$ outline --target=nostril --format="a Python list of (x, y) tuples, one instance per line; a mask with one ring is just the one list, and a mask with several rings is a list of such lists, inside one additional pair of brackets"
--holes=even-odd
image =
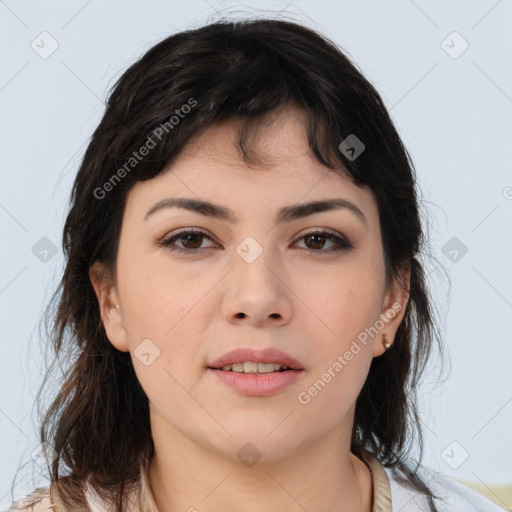
[(239, 313), (235, 316), (237, 316), (237, 318), (244, 318), (246, 315), (243, 313)]

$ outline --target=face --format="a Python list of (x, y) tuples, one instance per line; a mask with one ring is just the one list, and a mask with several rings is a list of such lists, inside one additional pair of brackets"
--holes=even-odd
[[(253, 137), (250, 148), (260, 159), (258, 165), (246, 166), (236, 146), (239, 126), (234, 119), (209, 129), (185, 148), (173, 165), (153, 179), (136, 184), (127, 196), (118, 251), (116, 285), (109, 288), (91, 272), (108, 338), (117, 349), (130, 352), (136, 374), (150, 402), (152, 428), (185, 437), (202, 446), (234, 458), (244, 443), (252, 442), (268, 459), (283, 456), (329, 433), (350, 436), (355, 402), (366, 378), (372, 358), (383, 354), (382, 333), (391, 342), (405, 311), (406, 299), (397, 286), (386, 290), (382, 244), (376, 200), (370, 189), (356, 187), (347, 176), (337, 174), (315, 161), (308, 148), (302, 112), (291, 107), (274, 116)], [(301, 364), (284, 387), (271, 387), (283, 376), (264, 376), (269, 384), (264, 394), (233, 387), (209, 365), (225, 354), (237, 348), (260, 350), (276, 347)], [(169, 200), (179, 198), (208, 202), (231, 212), (222, 216), (213, 215), (214, 209), (202, 209), (205, 214), (169, 204)], [(353, 206), (290, 212), (279, 217), (280, 210), (312, 202), (341, 199)], [(235, 376), (239, 383), (247, 377), (257, 379), (263, 376)]]

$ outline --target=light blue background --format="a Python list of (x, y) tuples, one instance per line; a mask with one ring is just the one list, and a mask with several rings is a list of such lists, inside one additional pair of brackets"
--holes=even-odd
[[(224, 15), (276, 14), (286, 8), (287, 16), (315, 28), (341, 45), (380, 92), (416, 165), (435, 257), (445, 266), (452, 280), (451, 291), (438, 271), (431, 276), (436, 302), (444, 320), (440, 327), (449, 352), (452, 370), (443, 386), (428, 378), (421, 390), (425, 443), (424, 463), (453, 477), (488, 484), (512, 484), (512, 342), (509, 324), (512, 317), (512, 171), (512, 66), (512, 1), (450, 1), (286, 1), (241, 3), (209, 0), (189, 0), (185, 2), (143, 1), (8, 1), (0, 3), (1, 62), (0, 85), (1, 152), (0, 219), (2, 238), (0, 289), (1, 338), (0, 377), (0, 507), (10, 503), (10, 486), (19, 462), (27, 462), (38, 443), (34, 399), (44, 368), (38, 324), (41, 313), (63, 269), (60, 239), (70, 188), (90, 136), (101, 117), (107, 90), (127, 67), (156, 42), (174, 32), (195, 27)], [(455, 30), (470, 44), (458, 58), (451, 58), (440, 44)], [(57, 51), (44, 60), (30, 46), (46, 30), (58, 43)], [(35, 257), (31, 248), (44, 236), (58, 247), (58, 253), (45, 264)], [(34, 480), (29, 479), (32, 469), (21, 472), (15, 496), (46, 483), (35, 465)], [(441, 249), (456, 236), (469, 250), (456, 264), (446, 257)], [(446, 453), (454, 460), (463, 457), (465, 449), (469, 456), (456, 470), (446, 463)], [(452, 36), (446, 42), (457, 53), (462, 43)]]

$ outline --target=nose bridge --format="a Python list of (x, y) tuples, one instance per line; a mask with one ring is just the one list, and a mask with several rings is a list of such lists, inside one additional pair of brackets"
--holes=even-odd
[[(272, 270), (279, 266), (273, 247), (270, 246), (270, 236), (263, 240), (263, 236), (258, 237), (261, 243), (254, 236), (246, 236), (236, 248), (236, 255), (233, 263), (235, 267), (234, 271), (237, 283), (253, 286), (261, 285), (264, 288), (274, 288), (276, 276), (276, 270)], [(265, 248), (262, 244), (265, 243)]]
[(283, 283), (284, 278), (279, 276), (281, 266), (277, 254), (269, 244), (272, 237), (266, 237), (265, 248), (254, 236), (247, 236), (235, 249), (236, 253), (233, 258), (233, 269), (230, 273), (228, 289), (224, 301), (224, 313), (229, 319), (247, 317), (257, 322), (263, 322), (270, 317), (287, 321), (291, 313), (291, 304), (288, 289)]
[[(250, 265), (257, 261), (264, 252), (263, 243), (262, 237), (260, 235), (260, 242), (253, 236), (249, 235), (243, 239), (241, 243), (236, 247), (236, 252), (241, 259), (247, 264)], [(266, 246), (267, 244), (266, 252), (268, 253), (269, 248), (268, 245), (268, 236)]]

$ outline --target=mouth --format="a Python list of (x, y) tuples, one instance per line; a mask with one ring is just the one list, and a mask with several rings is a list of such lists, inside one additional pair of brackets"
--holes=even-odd
[(248, 374), (265, 374), (290, 371), (305, 370), (301, 363), (288, 354), (276, 348), (270, 347), (262, 350), (257, 350), (250, 348), (239, 348), (231, 351), (225, 354), (218, 359), (206, 365), (209, 369)]
[(251, 348), (239, 348), (227, 353), (207, 366), (212, 375), (240, 395), (255, 397), (268, 397), (278, 394), (298, 382), (305, 373), (305, 370), (301, 363), (288, 354), (276, 348), (268, 348), (257, 351)]
[(229, 364), (219, 367), (208, 367), (208, 368), (227, 372), (231, 372), (245, 374), (251, 374), (262, 375), (274, 373), (280, 373), (288, 371), (300, 371), (288, 367), (288, 366), (277, 363), (260, 363), (252, 361), (245, 361), (245, 362)]
[(278, 394), (298, 382), (305, 373), (303, 369), (292, 369), (279, 364), (267, 363), (259, 363), (248, 361), (243, 363), (239, 363), (229, 364), (219, 368), (208, 367), (208, 371), (222, 383), (232, 389), (239, 395), (253, 397), (269, 397)]

